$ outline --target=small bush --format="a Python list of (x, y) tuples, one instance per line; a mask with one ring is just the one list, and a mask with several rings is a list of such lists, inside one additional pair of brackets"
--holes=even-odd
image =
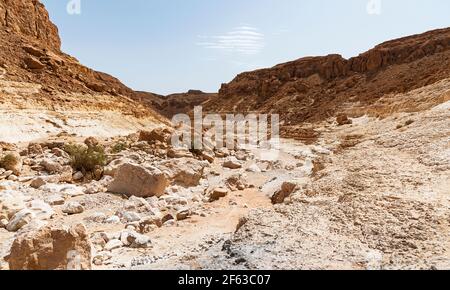
[(70, 144), (65, 146), (64, 150), (70, 155), (72, 167), (76, 170), (83, 171), (87, 172), (92, 171), (98, 166), (104, 167), (106, 161), (106, 157), (104, 148), (100, 145), (91, 146), (89, 147), (83, 144)]
[(111, 149), (111, 153), (116, 154), (121, 152), (129, 148), (129, 147), (125, 142), (121, 141), (120, 141), (115, 144), (114, 145)]

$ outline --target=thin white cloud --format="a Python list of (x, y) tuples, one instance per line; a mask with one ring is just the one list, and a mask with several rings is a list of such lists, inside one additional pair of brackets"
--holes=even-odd
[(204, 35), (198, 37), (204, 41), (198, 42), (197, 45), (210, 49), (218, 50), (227, 52), (236, 53), (247, 55), (253, 55), (257, 54), (261, 52), (265, 46), (265, 38), (264, 34), (260, 33), (257, 28), (249, 26), (240, 26), (227, 33), (222, 35), (212, 36), (208, 37)]

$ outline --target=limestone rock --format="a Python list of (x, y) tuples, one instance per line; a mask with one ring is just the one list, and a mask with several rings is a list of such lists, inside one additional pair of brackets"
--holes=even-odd
[(120, 167), (114, 179), (108, 187), (108, 191), (113, 193), (124, 194), (130, 196), (144, 197), (159, 196), (163, 195), (168, 184), (168, 181), (163, 172), (155, 168), (145, 168), (141, 166), (127, 163)]
[(25, 64), (28, 69), (40, 70), (45, 68), (45, 65), (37, 59), (35, 57), (29, 56), (30, 57), (26, 57), (24, 61)]
[(79, 214), (83, 212), (84, 212), (84, 208), (80, 203), (71, 201), (73, 202), (71, 202), (67, 203), (62, 210), (64, 214), (65, 213), (70, 215)]
[(200, 161), (196, 159), (190, 158), (182, 158), (175, 160), (169, 160), (161, 163), (162, 168), (167, 169), (166, 171), (170, 180), (180, 185), (187, 186), (197, 186), (203, 176), (205, 167), (210, 165), (205, 161)]
[(31, 222), (35, 217), (34, 213), (28, 209), (23, 209), (14, 215), (11, 219), (6, 227), (7, 230), (11, 232), (15, 232), (19, 230), (23, 227)]
[(157, 128), (151, 131), (140, 131), (139, 136), (139, 141), (145, 141), (151, 143), (157, 141), (164, 143), (169, 143), (172, 134), (172, 130), (168, 128)]
[(295, 181), (288, 181), (283, 183), (280, 190), (276, 191), (272, 196), (271, 198), (272, 204), (279, 204), (284, 202), (284, 200), (301, 187), (301, 182), (299, 181), (293, 180)]
[(242, 168), (242, 165), (240, 161), (235, 157), (231, 156), (226, 159), (223, 164), (223, 167), (231, 169), (237, 169)]
[(23, 161), (22, 158), (19, 153), (15, 152), (13, 152), (7, 154), (1, 158), (0, 159), (0, 167), (2, 167), (8, 171), (10, 171), (18, 177), (21, 173), (23, 165)]
[(349, 119), (347, 115), (343, 114), (341, 114), (337, 116), (336, 120), (339, 126), (348, 125), (353, 123), (352, 120)]
[(33, 179), (31, 183), (30, 184), (31, 187), (37, 189), (43, 186), (48, 183), (43, 179), (45, 178), (40, 177), (36, 177), (38, 178)]
[(77, 269), (86, 270), (91, 269), (91, 246), (88, 237), (86, 228), (81, 224), (77, 224), (72, 226), (68, 229), (60, 227), (53, 227), (47, 226), (36, 231), (32, 231), (19, 236), (15, 239), (11, 248), (11, 253), (7, 259), (11, 270), (56, 270)]
[(209, 192), (208, 197), (210, 202), (218, 200), (223, 197), (227, 196), (229, 190), (223, 187), (218, 187)]
[(123, 244), (121, 240), (117, 239), (111, 239), (111, 240), (107, 242), (104, 249), (107, 251), (110, 251), (123, 247)]

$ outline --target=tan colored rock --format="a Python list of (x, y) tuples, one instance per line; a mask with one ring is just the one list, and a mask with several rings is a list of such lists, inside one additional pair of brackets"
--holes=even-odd
[(215, 159), (215, 157), (214, 152), (210, 151), (202, 151), (201, 156), (202, 158), (210, 163), (213, 163)]
[(191, 214), (191, 210), (187, 208), (188, 209), (182, 209), (177, 212), (176, 217), (178, 221), (184, 220), (188, 218)]
[(185, 149), (176, 149), (172, 148), (167, 151), (167, 156), (170, 158), (183, 158), (187, 157), (188, 158), (192, 158), (193, 156), (193, 154), (189, 151)]
[(104, 168), (103, 174), (105, 175), (114, 177), (117, 171), (120, 167), (126, 163), (130, 163), (131, 161), (131, 160), (127, 158), (123, 158), (121, 159), (117, 159), (112, 161), (106, 166)]
[(249, 187), (249, 185), (247, 181), (246, 180), (246, 176), (242, 174), (233, 174), (232, 176), (228, 177), (225, 183), (230, 190), (233, 191), (243, 190)]
[(33, 155), (38, 155), (43, 153), (43, 149), (42, 146), (36, 143), (30, 143), (28, 146), (28, 154)]
[(297, 190), (299, 189), (299, 183), (295, 181), (287, 181), (289, 182), (284, 182), (281, 187), (281, 189), (274, 193), (271, 199), (273, 205), (274, 204), (279, 204), (284, 202), (284, 200)]
[(168, 174), (168, 176), (171, 181), (184, 186), (197, 186), (203, 176), (205, 167), (210, 165), (205, 161), (200, 161), (196, 159), (190, 158), (182, 158), (180, 159), (175, 159), (166, 161), (161, 163), (161, 169), (165, 170)]
[(163, 195), (168, 184), (168, 180), (162, 171), (155, 168), (147, 168), (137, 165), (126, 163), (119, 168), (115, 177), (108, 187), (108, 191), (113, 193), (124, 194), (130, 196), (144, 197), (159, 196)]
[(14, 175), (19, 176), (21, 173), (23, 165), (23, 161), (22, 158), (19, 153), (15, 152), (13, 152), (7, 154), (0, 159), (0, 167), (2, 167), (8, 171), (12, 171)]
[(11, 253), (7, 258), (8, 263), (11, 270), (56, 270), (77, 269), (86, 270), (91, 269), (91, 247), (86, 228), (81, 224), (76, 224), (67, 229), (60, 227), (53, 228), (49, 226), (23, 234), (16, 238), (11, 248)]
[(6, 229), (11, 232), (15, 232), (19, 230), (23, 227), (31, 222), (35, 217), (34, 213), (31, 211), (27, 209), (23, 209), (15, 214), (11, 219), (8, 224), (7, 223)]
[(352, 120), (349, 119), (347, 115), (343, 114), (341, 114), (337, 116), (336, 120), (339, 126), (348, 125), (353, 123)]
[(94, 137), (88, 137), (88, 138), (84, 140), (84, 144), (91, 148), (99, 145), (99, 141)]
[(62, 212), (70, 215), (79, 214), (83, 212), (84, 212), (84, 208), (80, 203), (72, 201), (67, 203), (62, 210)]
[(63, 172), (62, 171), (63, 169), (63, 166), (58, 162), (53, 160), (47, 159), (45, 160), (44, 160), (39, 164), (49, 173), (53, 173), (51, 174)]
[(30, 69), (36, 70), (40, 70), (45, 68), (45, 65), (37, 59), (34, 57), (30, 56), (30, 57), (25, 58), (24, 62), (27, 68)]
[(221, 187), (220, 187), (213, 189), (208, 195), (209, 201), (211, 202), (219, 200), (219, 199), (224, 197), (227, 196), (227, 195), (229, 191), (227, 188)]
[(24, 46), (23, 49), (26, 52), (31, 55), (40, 58), (38, 57), (42, 57), (46, 54), (43, 51), (32, 46)]
[(40, 177), (36, 177), (38, 178), (33, 179), (31, 183), (30, 184), (31, 187), (37, 189), (41, 187), (46, 184), (48, 183), (43, 179), (45, 178)]
[(223, 164), (223, 167), (231, 169), (237, 169), (242, 168), (242, 163), (235, 157), (230, 157), (226, 159)]
[(140, 131), (139, 134), (139, 141), (145, 141), (151, 143), (157, 141), (164, 143), (169, 143), (173, 131), (171, 129), (167, 128), (157, 128), (151, 131)]
[(13, 191), (1, 191), (0, 189), (0, 219), (4, 219), (8, 220), (12, 218), (16, 213), (26, 208), (25, 199), (25, 198), (21, 192)]

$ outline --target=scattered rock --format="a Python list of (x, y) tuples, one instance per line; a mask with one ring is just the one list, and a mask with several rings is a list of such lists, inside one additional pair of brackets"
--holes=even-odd
[(227, 178), (227, 179), (225, 183), (230, 190), (233, 191), (243, 190), (249, 187), (249, 186), (246, 180), (246, 176), (242, 174), (234, 174)]
[(40, 164), (48, 173), (52, 174), (59, 173), (63, 171), (63, 167), (59, 162), (51, 160), (45, 159)]
[(182, 158), (175, 160), (169, 160), (161, 163), (161, 168), (167, 172), (169, 179), (177, 184), (185, 186), (197, 186), (203, 176), (204, 171), (205, 167), (210, 165), (205, 161), (200, 161), (196, 159), (190, 158)]
[(74, 181), (78, 181), (84, 178), (84, 174), (81, 172), (79, 171), (75, 173), (72, 177), (72, 178)]
[(105, 165), (103, 174), (109, 176), (114, 177), (118, 169), (123, 165), (127, 163), (133, 163), (131, 159), (125, 158), (121, 158), (123, 159), (116, 159), (112, 161), (106, 166)]
[(237, 169), (242, 168), (242, 165), (240, 161), (238, 161), (236, 157), (232, 156), (226, 159), (223, 164), (223, 167), (231, 169)]
[(35, 216), (33, 212), (28, 209), (23, 209), (14, 215), (6, 227), (7, 230), (11, 232), (15, 232), (19, 230), (23, 227), (31, 222)]
[(26, 68), (36, 70), (41, 70), (45, 68), (45, 65), (37, 59), (34, 57), (30, 56), (25, 58), (24, 62), (26, 66)]
[(295, 182), (287, 181), (289, 182), (284, 182), (281, 187), (281, 189), (274, 193), (271, 199), (273, 205), (274, 204), (278, 204), (283, 203), (286, 198), (290, 196), (293, 192), (299, 189), (299, 183)]
[(15, 152), (13, 152), (7, 154), (0, 159), (0, 167), (2, 167), (8, 171), (10, 171), (17, 176), (20, 176), (22, 169), (23, 166), (23, 162), (22, 158), (19, 153)]
[(203, 150), (205, 151), (202, 151), (201, 156), (203, 159), (204, 160), (208, 161), (209, 163), (213, 163), (215, 159), (215, 156), (213, 152), (207, 151)]
[(228, 189), (221, 187), (220, 187), (213, 189), (208, 195), (209, 201), (212, 202), (224, 197), (227, 196), (228, 192)]
[(70, 215), (77, 214), (84, 212), (84, 208), (80, 203), (72, 201), (66, 204), (63, 209), (62, 212)]
[(189, 151), (185, 149), (174, 149), (172, 148), (167, 151), (167, 156), (170, 158), (192, 158), (193, 156), (193, 154)]
[(119, 217), (114, 215), (110, 217), (105, 220), (105, 223), (110, 224), (119, 224), (121, 222)]
[(107, 218), (106, 214), (99, 212), (93, 214), (87, 218), (85, 219), (88, 221), (94, 222), (97, 223), (102, 223), (106, 221), (107, 219)]
[(120, 167), (112, 183), (108, 187), (108, 191), (113, 193), (124, 194), (130, 196), (144, 197), (159, 196), (163, 195), (168, 184), (168, 181), (163, 172), (155, 168), (144, 168), (144, 167), (127, 163)]
[(173, 131), (171, 129), (167, 128), (157, 128), (151, 131), (140, 131), (139, 134), (139, 141), (152, 142), (158, 141), (164, 143), (170, 143), (171, 136)]
[(55, 194), (50, 196), (45, 199), (47, 203), (53, 206), (62, 205), (65, 203), (65, 199), (60, 195), (59, 194)]
[(349, 119), (347, 115), (343, 114), (341, 114), (337, 116), (336, 120), (339, 126), (348, 125), (353, 123), (351, 119)]
[(148, 237), (144, 235), (136, 233), (137, 232), (129, 232), (126, 238), (127, 242), (131, 248), (147, 248), (151, 247), (151, 239)]
[(86, 228), (81, 224), (76, 224), (67, 229), (60, 227), (55, 228), (49, 227), (45, 227), (38, 230), (29, 232), (19, 236), (15, 239), (11, 248), (11, 253), (7, 259), (11, 270), (70, 270), (74, 269), (87, 270), (91, 269), (91, 246), (88, 237)]
[(187, 219), (191, 214), (191, 213), (190, 209), (182, 209), (178, 211), (176, 215), (177, 220), (179, 221)]
[(99, 141), (95, 138), (94, 137), (90, 137), (86, 139), (85, 138), (84, 144), (88, 146), (90, 148), (91, 148), (95, 147), (99, 145)]
[(113, 239), (109, 241), (108, 241), (105, 246), (104, 248), (106, 251), (110, 251), (123, 247), (123, 242), (118, 239)]
[(30, 184), (31, 187), (37, 189), (38, 189), (43, 186), (47, 184), (47, 183), (42, 177), (38, 177), (38, 178), (33, 179), (31, 183)]
[(43, 154), (43, 150), (41, 145), (36, 143), (30, 143), (28, 146), (28, 154), (36, 156), (37, 155)]
[(262, 172), (260, 168), (259, 168), (257, 164), (253, 164), (249, 166), (246, 170), (248, 172), (256, 173), (260, 173)]

